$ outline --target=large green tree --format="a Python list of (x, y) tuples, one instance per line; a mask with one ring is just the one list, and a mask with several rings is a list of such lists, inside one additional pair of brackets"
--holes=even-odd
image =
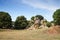
[(25, 17), (23, 16), (18, 16), (15, 22), (15, 29), (25, 29), (27, 27), (28, 23)]
[(42, 20), (45, 18), (41, 15), (37, 15), (34, 17), (38, 17), (41, 21)]
[(34, 20), (35, 17), (37, 17), (41, 20), (43, 20), (45, 18), (41, 15), (35, 15), (37, 16), (33, 16), (32, 15), (31, 20)]
[(6, 12), (0, 12), (0, 28), (11, 28), (12, 26), (12, 20), (10, 15)]
[(60, 9), (58, 9), (54, 12), (53, 16), (55, 25), (60, 25)]

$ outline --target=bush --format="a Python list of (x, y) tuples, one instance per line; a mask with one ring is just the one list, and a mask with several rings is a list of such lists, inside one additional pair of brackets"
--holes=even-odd
[(11, 28), (12, 27), (12, 23), (11, 16), (6, 12), (0, 12), (0, 28)]
[(55, 25), (60, 25), (60, 9), (59, 9), (55, 11), (53, 15)]
[(18, 16), (15, 22), (15, 29), (25, 29), (27, 27), (28, 23), (25, 17), (23, 16)]
[(47, 22), (46, 26), (47, 24), (47, 27), (51, 27), (52, 23), (51, 25), (51, 22)]

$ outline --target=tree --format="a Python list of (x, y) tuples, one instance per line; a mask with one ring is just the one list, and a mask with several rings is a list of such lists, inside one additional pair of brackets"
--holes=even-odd
[(18, 16), (15, 22), (15, 29), (25, 29), (27, 27), (28, 23), (25, 17), (23, 16)]
[(33, 16), (32, 15), (31, 20), (35, 21), (33, 20), (38, 17), (38, 19), (43, 20), (44, 18), (44, 17), (40, 15), (35, 15), (37, 16)]
[(34, 20), (34, 16), (33, 17), (32, 15), (31, 20)]
[(44, 17), (40, 15), (36, 15), (35, 17), (38, 17), (41, 21), (42, 19), (43, 21)]
[(0, 28), (11, 28), (12, 26), (12, 20), (10, 15), (6, 12), (0, 12)]
[(60, 25), (60, 9), (58, 9), (54, 12), (53, 16), (55, 25)]
[(30, 24), (34, 24), (34, 20), (35, 16), (32, 16), (31, 19)]
[(52, 23), (51, 25), (51, 22), (47, 22), (46, 26), (49, 27), (51, 27)]

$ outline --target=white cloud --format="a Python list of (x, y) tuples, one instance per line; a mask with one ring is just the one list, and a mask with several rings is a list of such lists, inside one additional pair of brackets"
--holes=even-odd
[[(41, 9), (42, 8), (42, 9), (53, 10), (53, 11), (60, 8), (60, 7), (58, 7), (55, 5), (56, 3), (54, 3), (54, 0), (22, 0), (22, 1), (24, 4), (26, 4), (35, 8)], [(59, 6), (60, 6), (60, 5)]]

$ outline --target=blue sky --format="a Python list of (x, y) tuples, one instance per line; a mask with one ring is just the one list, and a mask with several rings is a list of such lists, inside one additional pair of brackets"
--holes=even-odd
[(15, 21), (18, 15), (19, 16), (24, 15), (29, 21), (31, 17), (37, 15), (41, 15), (46, 19), (49, 21), (52, 21), (53, 20), (52, 16), (54, 12), (56, 9), (60, 9), (60, 0), (0, 0), (0, 11), (4, 11), (9, 13), (11, 16), (13, 21)]

